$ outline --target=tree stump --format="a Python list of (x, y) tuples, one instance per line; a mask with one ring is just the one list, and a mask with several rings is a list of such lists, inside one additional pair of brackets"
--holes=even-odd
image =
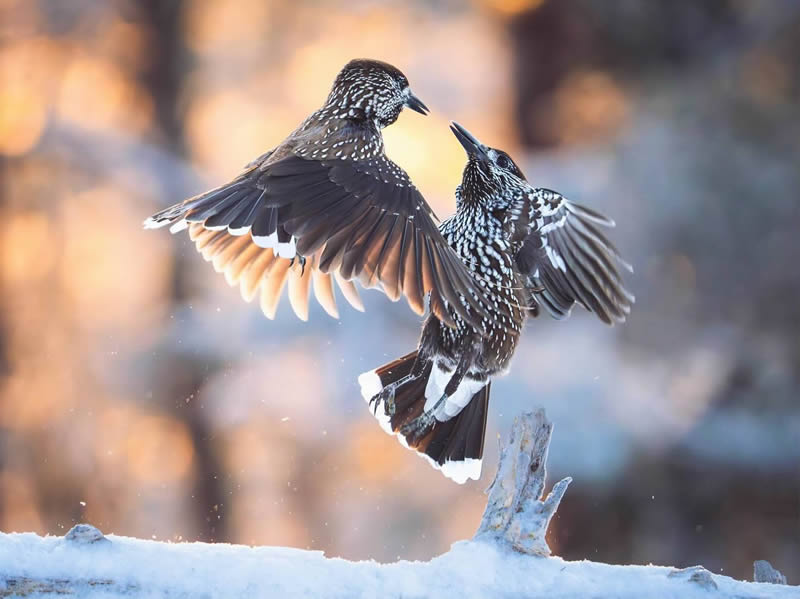
[(543, 498), (546, 476), (546, 463), (553, 427), (542, 408), (534, 412), (525, 413), (515, 419), (509, 439), (505, 447), (501, 447), (500, 462), (495, 479), (487, 490), (488, 502), (479, 528), (475, 536), (476, 540), (491, 538), (510, 545), (514, 550), (531, 555), (548, 556), (551, 552), (545, 538), (549, 523), (572, 479), (568, 477), (558, 482), (547, 496)]

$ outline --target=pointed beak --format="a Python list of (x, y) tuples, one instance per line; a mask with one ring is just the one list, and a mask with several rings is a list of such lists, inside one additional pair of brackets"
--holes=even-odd
[(405, 105), (409, 108), (423, 115), (427, 115), (429, 111), (428, 107), (417, 97), (413, 93), (409, 93), (408, 99), (406, 100)]
[(451, 121), (451, 130), (464, 148), (469, 156), (474, 156), (482, 160), (489, 160), (488, 152), (488, 148), (476, 138), (466, 129), (455, 121)]

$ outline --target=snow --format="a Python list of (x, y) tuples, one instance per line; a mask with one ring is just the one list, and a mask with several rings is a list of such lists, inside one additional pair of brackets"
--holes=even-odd
[(692, 573), (654, 566), (615, 566), (585, 561), (569, 562), (559, 558), (522, 555), (492, 540), (465, 541), (454, 544), (449, 552), (426, 563), (401, 561), (396, 563), (357, 562), (325, 557), (322, 552), (275, 547), (252, 547), (221, 544), (167, 543), (110, 535), (105, 540), (91, 528), (68, 538), (42, 537), (32, 533), (0, 534), (0, 596), (6, 596), (13, 587), (20, 595), (47, 589), (51, 592), (70, 592), (79, 597), (273, 597), (457, 597), (461, 599), (495, 597), (547, 597), (551, 599), (579, 597), (681, 599), (729, 597), (800, 598), (800, 587), (742, 582), (718, 575), (707, 575), (703, 584), (690, 580)]

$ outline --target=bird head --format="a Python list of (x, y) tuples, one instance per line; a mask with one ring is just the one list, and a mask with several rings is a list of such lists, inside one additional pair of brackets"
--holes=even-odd
[(327, 104), (335, 110), (337, 116), (348, 119), (373, 121), (380, 129), (395, 122), (403, 108), (407, 107), (424, 115), (428, 114), (428, 109), (423, 102), (411, 92), (408, 80), (400, 70), (390, 64), (375, 60), (357, 59), (349, 62), (339, 73), (333, 85)]
[(466, 129), (456, 122), (451, 122), (451, 130), (467, 152), (468, 160), (463, 173), (460, 196), (497, 203), (503, 199), (515, 197), (519, 191), (523, 191), (530, 188), (524, 175), (519, 167), (507, 153), (501, 150), (489, 147), (482, 143)]

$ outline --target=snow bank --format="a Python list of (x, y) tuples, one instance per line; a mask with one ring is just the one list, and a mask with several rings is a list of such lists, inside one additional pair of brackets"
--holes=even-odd
[[(428, 562), (353, 562), (324, 556), (322, 552), (272, 547), (250, 547), (221, 544), (185, 543), (175, 544), (104, 535), (90, 525), (77, 525), (64, 537), (41, 537), (32, 533), (0, 534), (0, 597), (65, 595), (80, 597), (171, 597), (314, 598), (502, 598), (506, 597), (670, 599), (719, 598), (800, 599), (800, 588), (778, 584), (740, 582), (696, 567), (681, 570), (652, 566), (615, 566), (584, 561), (568, 562), (552, 556), (545, 541), (547, 527), (570, 481), (566, 478), (555, 485), (549, 495), (544, 496), (547, 454), (553, 427), (541, 410), (518, 418), (501, 456), (497, 475), (490, 488), (487, 507), (475, 539), (454, 544), (449, 552)], [(786, 582), (767, 562), (756, 562), (755, 573), (759, 580)]]
[(497, 597), (547, 597), (552, 599), (577, 597), (687, 599), (770, 597), (799, 599), (799, 587), (736, 581), (727, 577), (708, 574), (651, 566), (614, 566), (589, 562), (568, 562), (558, 558), (523, 555), (492, 540), (456, 542), (449, 552), (428, 562), (402, 562), (383, 564), (326, 558), (321, 552), (271, 547), (250, 547), (220, 544), (186, 543), (172, 544), (114, 536), (92, 543), (26, 534), (0, 534), (0, 596), (68, 593), (78, 597), (252, 597), (257, 598), (282, 597), (399, 597), (406, 599), (428, 597), (488, 598)]

